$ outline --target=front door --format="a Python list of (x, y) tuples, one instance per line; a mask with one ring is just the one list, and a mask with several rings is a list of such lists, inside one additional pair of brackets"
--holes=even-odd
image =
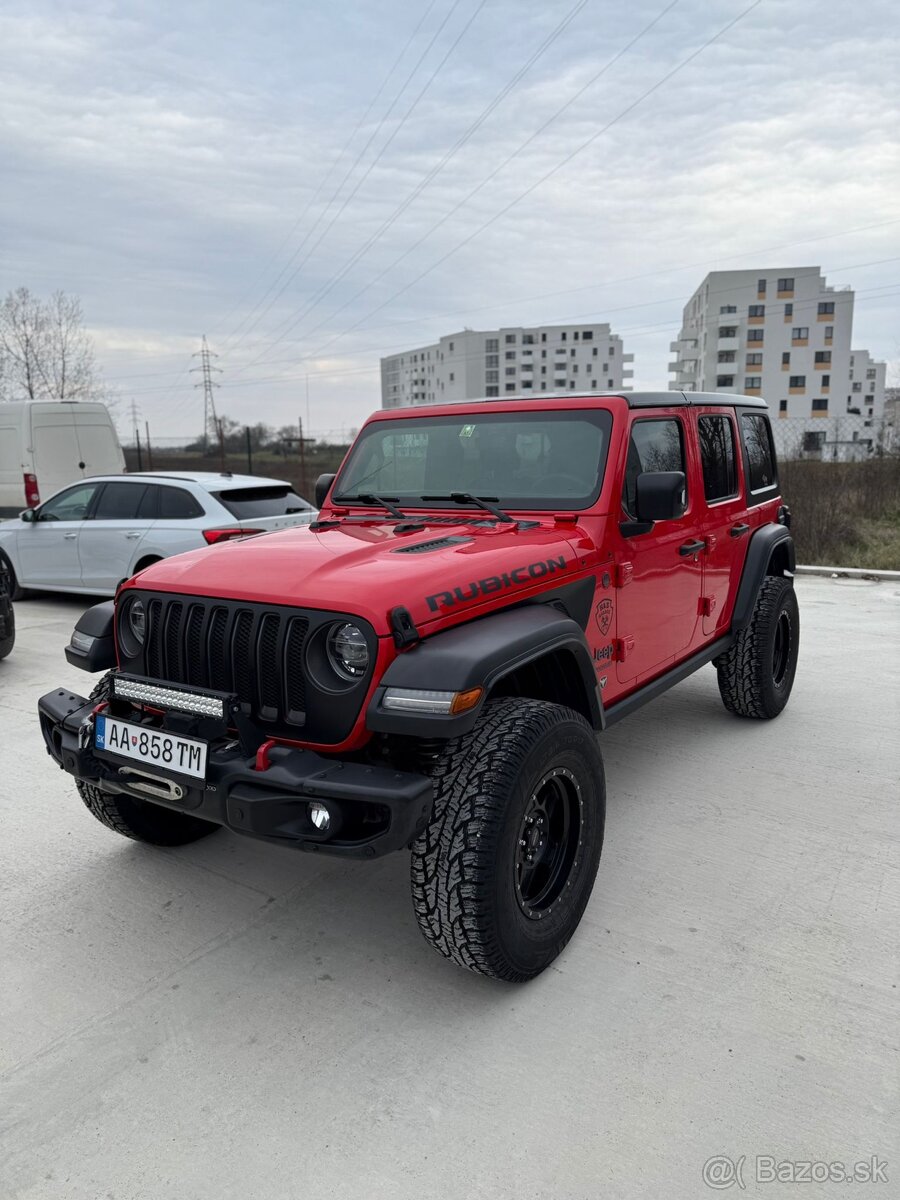
[(698, 634), (704, 548), (697, 538), (697, 516), (700, 506), (691, 478), (688, 429), (681, 414), (663, 417), (638, 417), (631, 425), (622, 501), (625, 518), (635, 520), (635, 493), (637, 477), (641, 472), (684, 471), (687, 490), (685, 512), (680, 519), (656, 522), (650, 532), (624, 538), (618, 555), (617, 652), (616, 672), (619, 683), (638, 683), (688, 655)]
[(29, 523), (23, 522), (17, 536), (17, 545), (20, 567), (20, 583), (25, 587), (68, 588), (81, 586), (81, 569), (78, 548), (78, 537), (99, 485), (95, 483), (77, 484), (56, 495), (36, 510), (36, 519)]

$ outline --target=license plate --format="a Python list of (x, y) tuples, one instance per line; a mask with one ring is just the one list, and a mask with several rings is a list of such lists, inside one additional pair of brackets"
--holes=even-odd
[(95, 748), (102, 750), (139, 762), (199, 778), (205, 778), (208, 746), (205, 742), (148, 728), (98, 714), (95, 723)]

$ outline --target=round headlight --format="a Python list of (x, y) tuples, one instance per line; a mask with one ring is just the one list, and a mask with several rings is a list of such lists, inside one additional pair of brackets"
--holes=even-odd
[(369, 650), (364, 634), (356, 625), (348, 622), (334, 626), (328, 635), (327, 646), (328, 657), (332, 667), (341, 678), (354, 681), (363, 677), (367, 672), (369, 664)]
[(138, 598), (134, 600), (128, 608), (127, 617), (129, 631), (139, 646), (144, 644), (146, 633), (146, 610), (142, 601)]

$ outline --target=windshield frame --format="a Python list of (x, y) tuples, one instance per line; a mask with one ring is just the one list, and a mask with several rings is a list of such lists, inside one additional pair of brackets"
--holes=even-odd
[[(353, 494), (359, 490), (355, 483), (348, 483), (348, 470), (367, 437), (397, 431), (398, 426), (410, 432), (424, 423), (444, 424), (458, 420), (461, 425), (467, 424), (465, 417), (479, 424), (517, 424), (525, 433), (530, 422), (555, 423), (576, 420), (584, 421), (599, 427), (602, 441), (595, 487), (587, 497), (498, 496), (482, 493), (506, 511), (544, 512), (565, 511), (586, 511), (597, 503), (605, 482), (613, 424), (613, 413), (608, 407), (592, 406), (572, 408), (537, 408), (475, 412), (465, 407), (458, 415), (445, 411), (433, 414), (416, 413), (401, 417), (376, 417), (363, 426), (338, 473), (331, 490), (331, 504), (339, 509), (342, 505), (335, 497), (347, 493)], [(458, 511), (461, 517), (470, 507), (449, 500), (427, 501), (416, 495), (397, 495), (389, 486), (376, 489), (408, 511)], [(473, 491), (460, 483), (459, 491)], [(368, 482), (360, 485), (371, 491)], [(480, 511), (473, 502), (471, 510)]]

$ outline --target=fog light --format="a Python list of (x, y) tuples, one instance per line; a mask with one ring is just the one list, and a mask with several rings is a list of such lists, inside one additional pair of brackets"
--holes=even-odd
[(317, 801), (309, 802), (308, 809), (308, 814), (312, 823), (318, 831), (323, 832), (327, 831), (331, 823), (331, 816), (329, 811), (325, 804)]

